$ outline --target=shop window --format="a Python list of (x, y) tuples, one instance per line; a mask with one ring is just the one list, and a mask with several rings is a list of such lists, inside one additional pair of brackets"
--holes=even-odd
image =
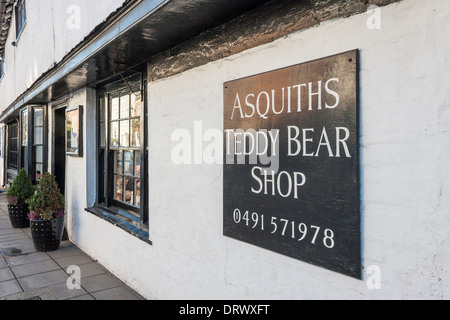
[(27, 147), (28, 145), (28, 126), (29, 122), (28, 117), (28, 109), (24, 109), (21, 113), (21, 135), (22, 145), (23, 147)]
[(42, 106), (29, 106), (21, 111), (20, 122), (20, 140), (21, 138), (20, 166), (25, 168), (35, 183), (38, 183), (46, 170), (45, 147), (45, 127), (46, 123), (45, 118), (46, 109)]
[(7, 168), (9, 169), (18, 170), (19, 165), (18, 161), (19, 157), (19, 137), (18, 122), (14, 122), (9, 124), (8, 125), (8, 148), (7, 155), (8, 153)]
[(98, 104), (98, 196), (98, 205), (111, 211), (137, 226), (145, 229), (148, 224), (147, 203), (144, 190), (145, 165), (148, 151), (145, 144), (144, 131), (146, 113), (144, 99), (144, 94), (141, 75), (137, 75), (99, 89)]
[(17, 120), (7, 124), (7, 141), (6, 164), (7, 168), (6, 175), (7, 184), (11, 184), (17, 174), (19, 166), (19, 143), (20, 145), (19, 136), (19, 121)]
[(40, 181), (44, 173), (44, 109), (41, 107), (33, 107), (33, 141), (32, 154), (33, 152), (32, 161), (32, 168), (34, 176), (36, 182)]
[(140, 149), (141, 133), (141, 93), (130, 92), (126, 90), (119, 93), (112, 94), (109, 98), (111, 111), (111, 117), (109, 121), (111, 132), (109, 144), (113, 154), (113, 158), (114, 194), (113, 199), (119, 202), (139, 208), (141, 207), (141, 179), (140, 175), (141, 159)]

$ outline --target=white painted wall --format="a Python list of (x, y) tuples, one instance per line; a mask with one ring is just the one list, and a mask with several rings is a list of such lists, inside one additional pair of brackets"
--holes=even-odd
[[(66, 223), (69, 234), (76, 239), (78, 230), (76, 220), (86, 206), (88, 195), (86, 191), (88, 185), (87, 180), (87, 170), (88, 164), (85, 152), (83, 157), (70, 157), (63, 154), (55, 154), (55, 161), (62, 161), (61, 157), (65, 158), (66, 163), (65, 180)], [(86, 150), (86, 147), (90, 142), (95, 141), (95, 133), (90, 132), (88, 136), (86, 123), (87, 119), (85, 110), (88, 108), (95, 110), (95, 92), (87, 88), (83, 88), (66, 97), (66, 101), (64, 104), (67, 109), (78, 106), (82, 106), (83, 110), (83, 137), (91, 137), (83, 140), (83, 150)], [(48, 144), (48, 167), (50, 172), (52, 165), (53, 143), (52, 136), (52, 127), (49, 125), (48, 132), (49, 139)], [(60, 107), (60, 105), (55, 105), (49, 104), (48, 108), (49, 119), (49, 123), (53, 123), (53, 111), (55, 107)], [(90, 182), (91, 185), (95, 185), (95, 182)]]
[[(450, 70), (450, 42), (446, 41), (450, 32), (450, 6), (447, 0), (406, 0), (381, 9), (382, 30), (369, 30), (366, 26), (368, 15), (362, 14), (345, 19), (334, 20), (237, 55), (199, 67), (170, 78), (148, 84), (149, 110), (150, 171), (149, 181), (151, 246), (83, 211), (81, 203), (74, 214), (77, 228), (76, 243), (147, 298), (164, 299), (450, 299), (450, 170), (447, 162), (450, 157), (450, 84), (446, 70)], [(361, 103), (363, 264), (367, 267), (375, 264), (381, 270), (381, 290), (369, 290), (367, 269), (364, 281), (359, 281), (265, 250), (222, 236), (222, 165), (174, 165), (171, 160), (171, 135), (174, 130), (184, 128), (193, 131), (194, 121), (203, 121), (203, 129), (223, 129), (223, 82), (316, 59), (357, 48), (361, 49)], [(86, 181), (73, 179), (69, 182), (81, 188)], [(81, 170), (83, 166), (74, 163), (74, 168)]]
[(122, 5), (125, 0), (98, 0), (94, 1), (84, 0), (26, 0), (27, 20), (26, 24), (16, 46), (11, 45), (16, 39), (15, 19), (13, 17), (9, 33), (5, 54), (5, 75), (0, 84), (0, 112), (10, 105), (14, 100), (24, 92), (44, 73), (56, 64), (91, 32), (94, 28), (108, 17), (111, 13)]

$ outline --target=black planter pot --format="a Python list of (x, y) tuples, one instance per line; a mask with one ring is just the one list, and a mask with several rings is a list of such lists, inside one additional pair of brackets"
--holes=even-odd
[(61, 242), (64, 229), (64, 218), (57, 218), (49, 221), (43, 220), (31, 220), (31, 231), (32, 237), (34, 244), (35, 249), (39, 252), (45, 252), (54, 251), (58, 249)]
[(27, 204), (19, 204), (15, 205), (8, 205), (8, 211), (11, 224), (13, 228), (19, 229), (26, 228), (30, 227), (30, 221), (28, 217), (29, 212)]

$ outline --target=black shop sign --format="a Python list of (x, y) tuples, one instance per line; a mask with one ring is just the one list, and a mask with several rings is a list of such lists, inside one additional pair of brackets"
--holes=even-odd
[(358, 51), (352, 51), (317, 60), (225, 83), (224, 90), (224, 235), (272, 251), (318, 266), (356, 278), (361, 279), (360, 189), (358, 71)]

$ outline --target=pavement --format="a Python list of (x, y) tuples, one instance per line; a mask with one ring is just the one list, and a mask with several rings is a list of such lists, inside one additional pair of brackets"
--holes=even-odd
[(0, 196), (0, 300), (145, 300), (101, 265), (69, 241), (63, 241), (57, 251), (45, 253), (37, 252), (34, 247), (30, 229), (13, 229), (9, 219), (5, 193), (3, 191)]

